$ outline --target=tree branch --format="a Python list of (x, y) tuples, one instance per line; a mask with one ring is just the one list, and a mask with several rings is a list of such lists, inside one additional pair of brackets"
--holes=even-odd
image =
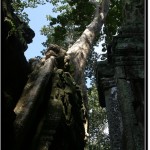
[(72, 47), (68, 49), (67, 54), (69, 55), (73, 65), (74, 65), (75, 71), (74, 69), (75, 73), (74, 75), (75, 81), (79, 84), (81, 84), (82, 76), (83, 78), (83, 73), (85, 69), (86, 61), (88, 57), (92, 45), (93, 45), (95, 37), (96, 37), (97, 33), (99, 33), (103, 24), (109, 9), (109, 0), (103, 0), (100, 4), (94, 1), (93, 1), (96, 7), (95, 14), (95, 16), (92, 22), (89, 24), (80, 37), (72, 46)]

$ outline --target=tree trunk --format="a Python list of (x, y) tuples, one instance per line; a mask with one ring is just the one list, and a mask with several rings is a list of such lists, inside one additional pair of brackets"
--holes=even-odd
[(88, 57), (91, 47), (93, 44), (95, 38), (97, 34), (98, 33), (99, 33), (103, 24), (109, 9), (109, 0), (102, 0), (104, 1), (100, 4), (96, 2), (94, 3), (96, 7), (95, 14), (95, 16), (92, 22), (89, 24), (80, 37), (67, 52), (67, 53), (70, 57), (73, 65), (74, 67), (74, 78), (76, 82), (80, 85), (82, 85), (82, 81), (84, 76), (84, 72), (86, 64), (86, 61)]
[(95, 6), (96, 7), (95, 12), (95, 16), (93, 20), (86, 28), (78, 40), (74, 43), (72, 47), (68, 49), (67, 53), (71, 62), (72, 67), (73, 65), (74, 71), (73, 76), (77, 84), (80, 85), (81, 89), (82, 89), (84, 102), (86, 109), (88, 109), (88, 103), (86, 91), (85, 78), (84, 73), (88, 57), (95, 38), (97, 34), (98, 33), (100, 32), (102, 25), (103, 25), (109, 9), (109, 5), (110, 1), (108, 0), (104, 0), (100, 3), (96, 2), (92, 2), (93, 1), (91, 0), (91, 3), (93, 3)]
[[(95, 16), (93, 20), (86, 28), (78, 40), (74, 43), (72, 47), (68, 49), (67, 54), (68, 55), (74, 70), (73, 76), (77, 84), (80, 85), (83, 95), (84, 104), (87, 111), (88, 111), (88, 101), (86, 89), (85, 78), (84, 73), (88, 57), (95, 38), (97, 34), (98, 33), (99, 33), (106, 17), (109, 9), (109, 0), (104, 0), (100, 3), (94, 1), (94, 2), (91, 0), (91, 4), (92, 2), (95, 6), (96, 7), (95, 12)], [(85, 113), (86, 117), (86, 123), (84, 124), (86, 137), (87, 135), (88, 137), (88, 117), (87, 112)]]
[(36, 117), (37, 113), (37, 111), (42, 103), (46, 88), (47, 85), (51, 76), (54, 66), (54, 62), (55, 58), (53, 57), (51, 57), (46, 60), (44, 65), (38, 69), (36, 67), (30, 76), (28, 81), (25, 87), (22, 95), (14, 110), (17, 116), (16, 115), (16, 119), (14, 123), (15, 131), (15, 135), (16, 145), (15, 149), (18, 150), (19, 150), (24, 142), (25, 138), (27, 138), (27, 135), (28, 133), (31, 129)]

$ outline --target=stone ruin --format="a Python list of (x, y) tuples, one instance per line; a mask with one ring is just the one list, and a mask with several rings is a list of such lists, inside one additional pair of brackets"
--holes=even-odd
[[(62, 61), (65, 57), (64, 51), (59, 49), (56, 45), (47, 52), (45, 59), (39, 60), (33, 59), (28, 63), (24, 55), (24, 52), (27, 48), (27, 44), (31, 43), (35, 34), (25, 23), (20, 21), (18, 17), (14, 13), (9, 0), (2, 0), (2, 42), (3, 46), (2, 51), (2, 63), (4, 66), (2, 86), (2, 117), (2, 127), (5, 127), (2, 131), (2, 148), (14, 150), (63, 150), (80, 150), (84, 149), (85, 143), (85, 134), (84, 125), (86, 121), (86, 112), (82, 98), (82, 94), (80, 89), (73, 79), (71, 75), (68, 71), (69, 67), (67, 63), (62, 65)], [(139, 1), (130, 1), (125, 3), (124, 13), (125, 17), (124, 22), (118, 35), (114, 37), (112, 43), (108, 48), (107, 57), (107, 61), (103, 62), (98, 62), (96, 74), (100, 106), (106, 107), (107, 111), (111, 144), (111, 150), (144, 150), (144, 133), (145, 129), (144, 118), (144, 104), (145, 106), (144, 95), (145, 91), (144, 76), (145, 67), (144, 62), (144, 18), (143, 14), (144, 4)], [(57, 61), (53, 61), (55, 56)], [(16, 33), (15, 29), (19, 29)]]
[(107, 60), (98, 62), (97, 65), (96, 75), (99, 100), (101, 107), (106, 107), (108, 119), (109, 126), (109, 130), (111, 146), (111, 150), (144, 150), (144, 145), (145, 117), (144, 119), (145, 102), (144, 98), (145, 92), (145, 66), (144, 61), (145, 57), (144, 44), (144, 1), (130, 1), (128, 2), (124, 1), (124, 22), (120, 30), (118, 35), (113, 37), (112, 43), (108, 46), (107, 51)]

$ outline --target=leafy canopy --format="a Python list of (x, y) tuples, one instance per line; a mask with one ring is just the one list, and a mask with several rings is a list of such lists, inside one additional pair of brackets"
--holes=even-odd
[(14, 11), (21, 20), (22, 21), (28, 23), (29, 23), (30, 19), (28, 18), (28, 14), (25, 12), (24, 11), (25, 8), (35, 8), (39, 6), (37, 5), (43, 5), (46, 3), (42, 0), (11, 0), (11, 3), (13, 7)]
[[(92, 20), (94, 16), (94, 12), (95, 8), (93, 4), (88, 1), (90, 0), (36, 0), (12, 0), (12, 4), (15, 10), (15, 12), (23, 21), (28, 22), (29, 22), (29, 20), (28, 16), (24, 11), (23, 13), (24, 8), (29, 8), (27, 7), (35, 8), (39, 5), (43, 5), (47, 2), (52, 4), (53, 6), (53, 11), (54, 13), (58, 13), (57, 17), (53, 17), (51, 13), (46, 15), (47, 21), (49, 21), (49, 25), (45, 26), (43, 26), (41, 30), (41, 34), (45, 35), (48, 39), (46, 41), (42, 43), (46, 48), (51, 44), (56, 44), (60, 46), (61, 46), (67, 50), (79, 37), (82, 33), (86, 27)], [(105, 21), (103, 29), (100, 31), (93, 44), (93, 46), (97, 46), (99, 42), (104, 40), (105, 41), (102, 45), (102, 51), (106, 51), (107, 49), (108, 44), (112, 41), (112, 37), (117, 33), (122, 21), (122, 1), (118, 0), (111, 0), (111, 2), (108, 14)], [(88, 60), (87, 59), (88, 64), (85, 71), (86, 77), (91, 78), (93, 77), (93, 74), (96, 62), (100, 55), (95, 52), (94, 53), (94, 48), (91, 48), (90, 56)], [(40, 52), (44, 55), (44, 50)], [(105, 55), (104, 58), (102, 57), (103, 60), (106, 56)]]
[(95, 85), (93, 85), (88, 91), (88, 98), (89, 116), (89, 138), (88, 142), (89, 150), (94, 150), (92, 149), (99, 150), (109, 150), (110, 148), (110, 141), (108, 133), (107, 134), (103, 131), (107, 128), (108, 125), (107, 120), (106, 109), (100, 107), (98, 99), (98, 95), (97, 90)]
[[(59, 44), (60, 46), (64, 46), (66, 47), (73, 43), (81, 34), (86, 27), (92, 20), (94, 16), (94, 5), (87, 0), (10, 0), (12, 1), (12, 5), (15, 11), (15, 12), (23, 21), (28, 22), (30, 21), (27, 14), (23, 11), (26, 8), (30, 7), (31, 8), (35, 8), (39, 6), (37, 5), (43, 5), (47, 3), (47, 2), (52, 4), (54, 6), (53, 11), (54, 13), (58, 13), (58, 17), (52, 17), (52, 14), (47, 14), (46, 17), (49, 22), (49, 26), (44, 26), (41, 30), (41, 34), (47, 36), (47, 41), (42, 44), (47, 47), (50, 43), (55, 42), (55, 44)], [(112, 36), (115, 35), (122, 22), (122, 1), (118, 0), (111, 0), (111, 2), (108, 15), (104, 24), (104, 27), (102, 31), (100, 31), (99, 36), (96, 40), (95, 44), (105, 38), (106, 44), (107, 44), (112, 41)], [(105, 44), (103, 44), (104, 48)]]
[[(49, 21), (49, 25), (42, 28), (41, 33), (42, 34), (46, 36), (47, 36), (47, 41), (42, 44), (46, 47), (48, 47), (49, 43), (55, 43), (61, 46), (63, 46), (67, 48), (76, 41), (76, 40), (82, 33), (86, 27), (92, 20), (94, 16), (94, 11), (95, 9), (93, 4), (88, 1), (90, 0), (53, 0), (49, 1), (54, 5), (53, 12), (59, 14), (56, 18), (49, 15), (46, 16), (48, 21)], [(94, 46), (96, 43), (102, 41), (105, 37), (106, 44), (103, 44), (103, 51), (105, 51), (108, 44), (112, 40), (112, 36), (115, 35), (122, 21), (122, 4), (120, 0), (111, 0), (110, 9), (105, 22), (103, 30), (101, 30), (98, 36), (95, 40)]]
[(56, 0), (55, 1), (51, 1), (54, 6), (53, 11), (55, 13), (59, 13), (59, 15), (55, 18), (50, 15), (47, 15), (47, 20), (49, 21), (49, 25), (42, 28), (41, 33), (46, 36), (47, 36), (47, 41), (42, 44), (46, 47), (48, 47), (49, 43), (54, 43), (64, 47), (67, 48), (73, 44), (82, 33), (86, 27), (91, 21), (93, 17), (94, 6), (87, 0), (73, 0), (75, 1), (67, 0), (60, 0), (62, 1)]
[[(72, 46), (72, 45), (80, 36), (85, 29), (87, 25), (91, 22), (94, 16), (94, 14), (95, 6), (88, 1), (90, 0), (51, 0), (53, 1), (49, 1), (54, 5), (53, 11), (54, 13), (58, 13), (60, 14), (56, 17), (52, 17), (52, 15), (48, 15), (46, 16), (48, 21), (49, 21), (49, 25), (45, 26), (41, 29), (41, 34), (42, 34), (48, 37), (47, 38), (46, 42), (42, 43), (46, 48), (47, 48), (50, 43), (54, 43), (59, 45), (67, 49)], [(99, 42), (104, 40), (105, 41), (102, 46), (103, 47), (102, 51), (106, 51), (108, 45), (111, 41), (112, 40), (112, 36), (116, 34), (122, 21), (122, 16), (121, 12), (122, 10), (122, 6), (121, 1), (117, 0), (111, 0), (110, 9), (106, 19), (104, 25), (103, 29), (99, 32), (93, 44), (93, 46), (97, 46)], [(91, 47), (91, 50), (90, 55), (87, 61), (87, 65), (85, 73), (86, 77), (93, 79), (95, 65), (97, 60), (100, 56), (100, 55), (95, 52), (93, 47)], [(103, 55), (102, 59), (105, 59), (106, 55), (105, 56)], [(44, 50), (43, 53), (44, 55)]]

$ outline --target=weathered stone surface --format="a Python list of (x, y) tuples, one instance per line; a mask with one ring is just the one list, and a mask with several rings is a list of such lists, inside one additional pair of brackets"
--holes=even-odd
[(114, 66), (111, 64), (107, 63), (107, 61), (100, 61), (102, 62), (97, 62), (96, 75), (97, 75), (101, 78), (104, 77), (109, 77), (107, 78), (112, 77), (114, 76)]
[(127, 79), (144, 79), (145, 75), (144, 76), (145, 72), (144, 74), (145, 70), (144, 69), (144, 65), (139, 65), (137, 66), (132, 66), (128, 67), (130, 66), (125, 66), (126, 76)]
[(128, 149), (132, 149), (137, 148), (135, 149), (143, 150), (144, 148), (144, 136), (140, 129), (138, 125), (136, 125), (137, 123), (136, 115), (135, 114), (133, 105), (134, 99), (133, 91), (132, 91), (131, 87), (130, 82), (125, 81), (127, 80), (118, 79), (118, 97), (121, 109), (123, 122), (124, 126), (123, 128), (124, 136), (124, 140), (122, 140), (127, 142), (125, 143), (123, 143), (127, 150)]
[(118, 78), (122, 78), (122, 79), (126, 78), (126, 74), (124, 66), (116, 66), (115, 69), (115, 77)]
[(108, 90), (105, 91), (105, 96), (107, 113), (108, 119), (109, 129), (109, 133), (111, 141), (110, 142), (111, 150), (121, 149), (120, 150), (124, 147), (123, 146), (121, 140), (122, 142), (122, 130), (123, 132), (122, 118), (120, 110), (120, 107), (118, 101), (118, 90), (116, 86), (115, 86), (113, 87), (112, 87)]
[[(144, 112), (144, 94), (145, 90), (144, 83), (144, 61), (145, 57), (144, 52), (144, 25), (143, 14), (142, 14), (144, 7), (143, 1), (139, 1), (135, 0), (135, 1), (130, 0), (128, 1), (124, 0), (124, 22), (120, 30), (119, 35), (113, 37), (113, 40), (107, 52), (108, 60), (107, 64), (102, 63), (104, 62), (99, 62), (96, 76), (97, 80), (97, 84), (100, 104), (107, 104), (105, 105), (100, 105), (107, 108), (108, 116), (109, 128), (110, 134), (111, 148), (112, 150), (117, 149), (116, 142), (113, 141), (117, 140), (120, 136), (119, 142), (118, 149), (129, 150), (133, 150), (135, 149), (140, 150), (144, 149)], [(116, 88), (116, 99), (113, 99), (111, 92), (112, 88)], [(113, 70), (113, 74), (111, 78), (108, 75), (109, 70)], [(116, 110), (116, 106), (118, 106), (117, 113), (113, 110)], [(114, 86), (112, 83), (112, 79), (114, 79)], [(110, 64), (111, 69), (108, 69)], [(114, 132), (116, 128), (116, 133)], [(116, 105), (113, 103), (116, 102)]]
[(108, 64), (107, 61), (102, 61), (104, 62), (99, 62), (97, 63), (96, 74), (97, 86), (99, 90), (98, 89), (99, 101), (101, 107), (106, 107), (105, 100), (105, 95), (104, 93), (105, 89), (108, 89), (114, 86), (115, 86), (114, 80), (113, 78), (115, 71), (114, 73), (114, 69), (113, 65)]

